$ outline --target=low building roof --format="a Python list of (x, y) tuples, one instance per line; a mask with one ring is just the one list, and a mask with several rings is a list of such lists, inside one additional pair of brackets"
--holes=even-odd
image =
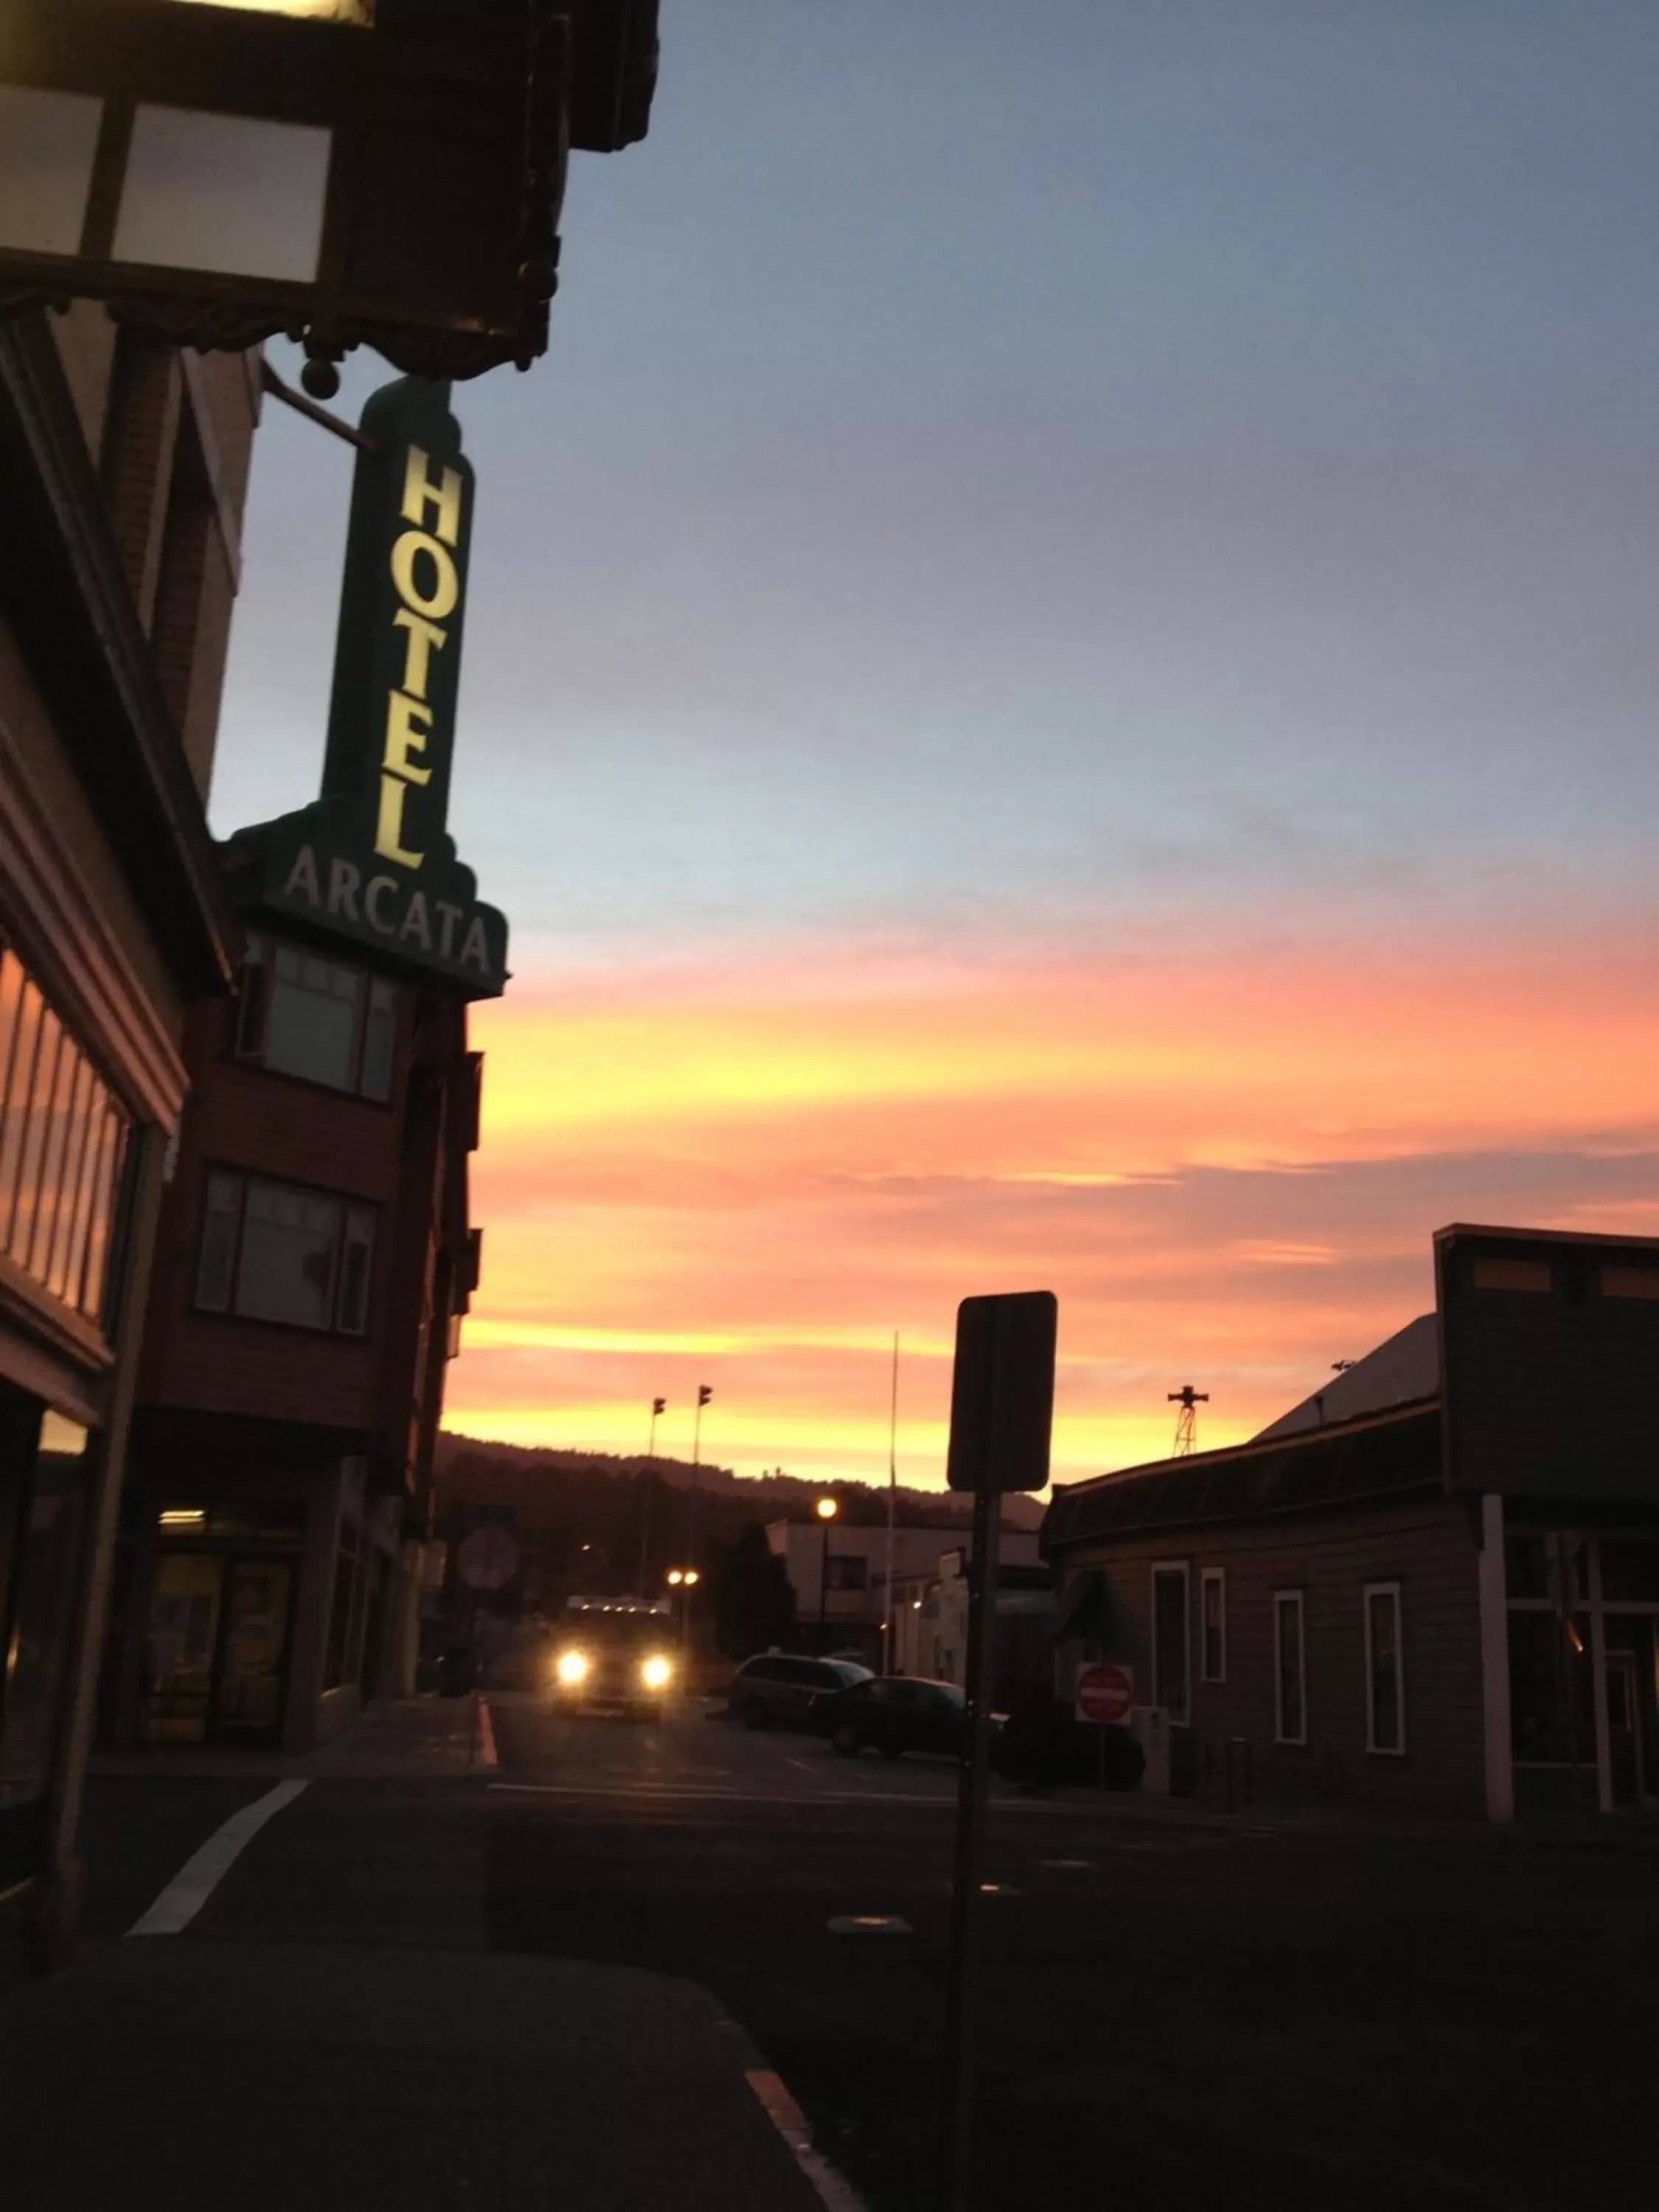
[(1384, 1413), (1282, 1437), (1267, 1437), (1236, 1447), (1157, 1462), (1056, 1489), (1042, 1527), (1043, 1550), (1050, 1556), (1069, 1546), (1098, 1537), (1301, 1512), (1376, 1496), (1442, 1486), (1440, 1404), (1433, 1399)]
[(1419, 1316), (1361, 1358), (1332, 1374), (1330, 1380), (1259, 1432), (1257, 1442), (1359, 1418), (1434, 1396), (1439, 1389), (1440, 1370), (1437, 1316), (1433, 1311)]

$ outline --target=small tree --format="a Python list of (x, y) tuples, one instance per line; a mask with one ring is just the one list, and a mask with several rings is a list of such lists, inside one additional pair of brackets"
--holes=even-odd
[(784, 1560), (770, 1549), (763, 1528), (752, 1522), (720, 1554), (712, 1583), (718, 1648), (724, 1656), (738, 1662), (775, 1644), (789, 1645), (796, 1639), (797, 1601)]

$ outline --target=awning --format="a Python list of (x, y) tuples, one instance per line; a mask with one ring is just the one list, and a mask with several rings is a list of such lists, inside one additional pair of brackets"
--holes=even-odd
[(1056, 1640), (1100, 1641), (1106, 1637), (1111, 1614), (1109, 1591), (1104, 1573), (1097, 1570), (1086, 1570), (1074, 1577), (1066, 1589)]

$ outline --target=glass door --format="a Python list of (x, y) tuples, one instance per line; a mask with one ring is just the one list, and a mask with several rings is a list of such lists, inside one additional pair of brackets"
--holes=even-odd
[(222, 1638), (212, 1712), (214, 1732), (218, 1736), (273, 1736), (280, 1730), (292, 1572), (292, 1564), (284, 1560), (233, 1559), (225, 1566)]
[(150, 1743), (199, 1743), (205, 1741), (225, 1565), (219, 1555), (162, 1552), (156, 1560), (146, 1638), (142, 1735)]

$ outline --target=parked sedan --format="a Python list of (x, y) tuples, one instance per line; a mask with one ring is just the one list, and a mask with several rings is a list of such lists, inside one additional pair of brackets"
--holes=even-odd
[(810, 1708), (819, 1695), (836, 1693), (870, 1678), (868, 1669), (853, 1662), (772, 1652), (756, 1656), (744, 1662), (732, 1681), (728, 1695), (728, 1714), (747, 1727), (760, 1728), (773, 1724), (799, 1727), (807, 1725)]
[(919, 1678), (892, 1676), (870, 1679), (815, 1700), (809, 1717), (811, 1727), (828, 1736), (836, 1752), (849, 1757), (872, 1747), (890, 1759), (911, 1751), (961, 1756), (967, 1741), (967, 1704), (963, 1692), (954, 1684)]

